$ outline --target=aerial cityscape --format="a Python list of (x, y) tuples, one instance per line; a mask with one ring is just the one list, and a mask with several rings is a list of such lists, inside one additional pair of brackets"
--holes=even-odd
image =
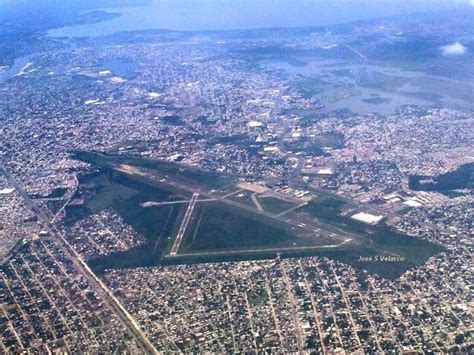
[[(263, 6), (249, 9), (250, 1), (238, 0), (232, 9), (227, 1), (180, 2), (173, 13), (155, 14), (163, 24), (178, 20), (176, 27), (152, 27), (146, 14), (158, 10), (159, 1), (108, 0), (75, 2), (0, 0), (0, 354), (296, 353), (301, 354), (465, 354), (474, 353), (473, 276), (474, 194), (474, 7), (470, 1), (440, 3), (423, 0), (409, 14), (405, 0), (388, 0), (389, 11), (379, 3), (366, 13), (348, 8), (339, 18), (310, 22), (315, 13), (337, 13), (340, 5), (314, 0), (314, 10), (281, 0), (282, 19), (265, 20)], [(224, 17), (241, 11), (248, 17), (248, 25)], [(160, 11), (174, 7), (167, 0)], [(288, 20), (289, 13), (303, 16)], [(126, 18), (136, 16), (133, 26)]]

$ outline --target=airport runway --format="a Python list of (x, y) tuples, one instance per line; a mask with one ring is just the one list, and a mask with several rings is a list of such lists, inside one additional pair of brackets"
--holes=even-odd
[(181, 242), (190, 220), (198, 197), (200, 195), (197, 193), (193, 193), (193, 195), (191, 199), (178, 232), (171, 250), (170, 255), (176, 255), (179, 249)]

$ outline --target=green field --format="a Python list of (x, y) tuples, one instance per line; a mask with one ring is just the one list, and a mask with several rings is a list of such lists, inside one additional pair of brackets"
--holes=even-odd
[[(138, 181), (129, 178), (123, 174), (105, 169), (90, 175), (80, 178), (80, 186), (76, 194), (75, 198), (84, 200), (83, 206), (68, 206), (66, 209), (66, 224), (71, 224), (78, 220), (86, 217), (107, 208), (112, 208), (118, 212), (128, 223), (132, 224), (138, 216), (137, 210), (145, 216), (154, 208), (143, 208), (139, 204), (149, 201), (171, 201), (179, 198), (178, 196), (164, 190), (156, 189), (150, 190), (149, 186)], [(137, 226), (141, 232), (145, 230), (143, 226)], [(150, 235), (148, 231), (144, 236)], [(145, 226), (148, 223), (142, 222)]]
[(265, 211), (277, 214), (284, 212), (298, 205), (295, 205), (297, 204), (285, 200), (270, 196), (260, 196), (259, 195), (258, 200), (260, 204)]
[(300, 208), (296, 213), (300, 212), (304, 212), (312, 216), (327, 222), (334, 223), (338, 223), (346, 220), (341, 216), (342, 208), (346, 203), (342, 200), (330, 197), (324, 197), (312, 201), (306, 205)]
[(220, 203), (206, 203), (197, 214), (196, 221), (190, 229), (190, 234), (180, 251), (186, 253), (209, 251), (232, 250), (297, 247), (318, 246), (333, 243), (330, 239), (322, 238), (317, 238), (310, 232), (295, 228), (267, 217)]

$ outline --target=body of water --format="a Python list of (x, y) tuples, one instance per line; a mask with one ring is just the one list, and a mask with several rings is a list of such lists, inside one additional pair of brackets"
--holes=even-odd
[(427, 0), (410, 1), (406, 0), (388, 0), (384, 1), (362, 0), (349, 1), (321, 0), (199, 0), (151, 0), (148, 5), (136, 7), (108, 8), (101, 10), (122, 14), (114, 19), (93, 24), (70, 26), (49, 30), (48, 35), (52, 37), (92, 37), (108, 35), (121, 31), (157, 29), (200, 31), (209, 30), (228, 30), (258, 28), (318, 26), (411, 13), (453, 9), (459, 6), (454, 2), (435, 2)]
[[(364, 115), (366, 114), (377, 113), (384, 115), (388, 115), (394, 113), (396, 109), (403, 105), (431, 105), (432, 102), (399, 94), (395, 89), (382, 91), (378, 89), (362, 86), (355, 82), (355, 77), (362, 66), (354, 64), (345, 64), (338, 60), (308, 60), (306, 65), (302, 66), (294, 66), (286, 62), (279, 61), (269, 62), (264, 65), (268, 67), (280, 69), (294, 75), (301, 75), (305, 77), (325, 77), (325, 80), (329, 80), (323, 92), (318, 95), (319, 100), (323, 107), (314, 111), (317, 113), (327, 113), (340, 110), (348, 109), (353, 112)], [(372, 65), (366, 65), (366, 69), (409, 79), (414, 79), (424, 74), (418, 72), (404, 71), (398, 68)], [(333, 70), (350, 70), (352, 74), (352, 78), (346, 78), (339, 80), (334, 77), (327, 79), (327, 75)], [(338, 86), (338, 84), (348, 82), (353, 83), (354, 88), (350, 89)], [(370, 101), (374, 98), (379, 98), (380, 100)]]

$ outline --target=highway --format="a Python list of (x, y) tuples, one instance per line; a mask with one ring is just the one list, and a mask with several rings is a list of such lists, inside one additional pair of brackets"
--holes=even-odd
[(327, 354), (327, 352), (324, 343), (324, 338), (322, 328), (322, 321), (316, 305), (315, 295), (313, 293), (311, 289), (310, 283), (309, 283), (304, 269), (300, 258), (298, 261), (298, 266), (301, 272), (305, 286), (306, 292), (309, 296), (316, 326), (318, 331), (319, 340), (321, 345), (321, 351), (323, 355)]
[(305, 347), (305, 343), (297, 309), (298, 309), (297, 303), (295, 299), (292, 286), (286, 269), (285, 262), (282, 260), (280, 264), (282, 273), (283, 280), (286, 286), (287, 292), (289, 298), (294, 327), (296, 333), (296, 337), (298, 349), (298, 354), (303, 354)]
[(54, 242), (68, 256), (79, 271), (87, 280), (89, 284), (100, 297), (109, 307), (112, 311), (133, 336), (137, 342), (147, 354), (158, 354), (157, 350), (154, 346), (148, 339), (135, 320), (128, 312), (117, 298), (113, 294), (110, 290), (92, 271), (79, 255), (51, 222), (46, 214), (37, 207), (29, 196), (22, 188), (12, 177), (4, 167), (0, 166), (0, 172), (2, 172), (11, 186), (15, 188), (21, 196), (26, 204), (37, 217), (44, 228), (50, 233), (50, 240)]

